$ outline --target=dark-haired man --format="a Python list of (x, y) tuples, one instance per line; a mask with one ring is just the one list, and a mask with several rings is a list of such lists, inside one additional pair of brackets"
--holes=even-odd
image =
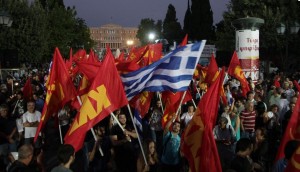
[[(164, 130), (163, 143), (163, 151), (161, 159), (162, 163), (162, 171), (166, 171), (179, 172), (180, 170), (180, 152), (179, 154), (180, 148), (180, 143), (181, 139), (179, 135), (180, 133), (181, 126), (179, 121), (175, 121), (176, 117), (174, 114), (173, 120), (172, 118), (166, 125)], [(172, 125), (172, 130), (170, 130), (170, 126)], [(174, 120), (174, 124), (173, 122)]]
[(58, 166), (52, 169), (51, 172), (72, 172), (71, 168), (70, 170), (70, 165), (72, 164), (75, 159), (75, 151), (73, 147), (71, 145), (67, 144), (61, 146), (58, 151), (58, 160), (59, 160), (61, 164)]

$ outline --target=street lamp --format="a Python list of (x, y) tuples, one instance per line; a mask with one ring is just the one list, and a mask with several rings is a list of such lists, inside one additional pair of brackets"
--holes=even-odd
[(13, 22), (13, 19), (12, 21), (11, 17), (8, 12), (2, 9), (1, 8), (0, 15), (0, 25), (5, 25), (3, 26), (11, 27), (11, 26)]
[(154, 33), (149, 33), (148, 38), (150, 42), (153, 42), (155, 38), (156, 37)]
[(130, 48), (131, 48), (134, 43), (134, 41), (132, 40), (127, 40), (126, 45), (127, 43), (127, 52), (129, 53)]
[[(289, 28), (289, 23), (286, 23), (286, 25), (282, 23), (280, 23), (278, 27), (277, 26), (276, 30), (279, 35), (284, 35), (285, 37), (285, 60), (288, 60), (289, 55), (288, 54), (290, 35), (293, 34), (297, 34), (299, 31), (300, 26), (299, 23), (295, 22), (293, 22), (293, 23)], [(282, 60), (283, 70), (285, 70), (285, 65), (287, 64), (283, 61)]]
[(299, 30), (300, 26), (299, 23), (295, 22), (292, 26), (289, 27), (291, 28), (285, 28), (288, 27), (288, 23), (286, 27), (285, 24), (281, 23), (280, 24), (277, 28), (277, 33), (281, 35), (290, 33), (291, 34), (297, 34)]
[(133, 44), (133, 40), (127, 40), (127, 42), (126, 42), (128, 47), (132, 46)]

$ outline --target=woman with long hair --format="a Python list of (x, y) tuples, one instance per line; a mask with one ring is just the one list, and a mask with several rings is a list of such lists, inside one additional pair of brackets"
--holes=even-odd
[(144, 145), (144, 151), (145, 155), (148, 165), (146, 165), (143, 157), (141, 153), (137, 161), (137, 172), (156, 172), (158, 168), (158, 162), (159, 164), (158, 156), (156, 150), (156, 145), (154, 141), (152, 140), (147, 140)]

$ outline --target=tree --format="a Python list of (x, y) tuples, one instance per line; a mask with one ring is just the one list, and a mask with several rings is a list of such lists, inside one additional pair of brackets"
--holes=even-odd
[(213, 13), (210, 4), (209, 0), (192, 0), (191, 13), (192, 11), (192, 29), (191, 33), (190, 38), (196, 40), (202, 40), (204, 39), (208, 41), (208, 43), (213, 41), (214, 36), (213, 17)]
[(168, 40), (169, 44), (171, 42), (180, 42), (182, 39), (184, 35), (180, 24), (177, 20), (178, 20), (176, 17), (176, 12), (175, 7), (171, 4), (169, 4), (167, 13), (165, 18), (163, 22), (163, 37)]
[(76, 17), (76, 12), (75, 8), (65, 8), (61, 0), (58, 1), (54, 0), (36, 0), (31, 2), (29, 5), (27, 1), (11, 0), (6, 5), (8, 10), (14, 21), (11, 27), (0, 26), (1, 31), (0, 34), (0, 50), (2, 55), (7, 51), (12, 52), (17, 56), (20, 62), (49, 62), (52, 57), (55, 46), (59, 48), (64, 56), (65, 57), (69, 57), (69, 50), (71, 47), (75, 50), (78, 48), (83, 48), (90, 49), (94, 44), (90, 37), (89, 29), (83, 19)]
[[(265, 23), (260, 28), (260, 59), (269, 61), (270, 59), (274, 62), (284, 70), (287, 69), (285, 65), (289, 66), (291, 65), (286, 63), (294, 63), (297, 58), (293, 58), (293, 56), (296, 57), (300, 55), (298, 47), (299, 47), (299, 37), (294, 37), (288, 34), (284, 35), (279, 35), (276, 30), (280, 23), (284, 23), (288, 25), (297, 21), (299, 22), (299, 16), (300, 6), (295, 1), (291, 1), (279, 0), (275, 2), (271, 0), (262, 1), (254, 0), (231, 0), (228, 6), (228, 10), (223, 14), (224, 21), (223, 21), (217, 25), (217, 39), (216, 44), (219, 50), (226, 50), (233, 51), (235, 48), (235, 31), (231, 24), (235, 20), (239, 18), (250, 17), (256, 17), (264, 19)], [(285, 54), (286, 50), (286, 46), (288, 45), (290, 54), (289, 55)]]
[(185, 14), (184, 21), (184, 25), (183, 30), (185, 33), (186, 34), (191, 35), (192, 23), (191, 24), (192, 20), (192, 15), (189, 2), (191, 1), (189, 0), (188, 1), (188, 5), (187, 10)]
[(145, 45), (149, 43), (149, 39), (148, 37), (150, 33), (155, 33), (155, 35), (160, 35), (160, 31), (158, 30), (162, 27), (159, 24), (159, 22), (162, 23), (160, 22), (162, 21), (158, 21), (156, 25), (154, 20), (149, 18), (144, 18), (146, 19), (142, 19), (138, 27), (137, 35), (136, 36), (140, 41), (142, 45)]
[(43, 9), (39, 4), (40, 3), (35, 3), (29, 6), (26, 1), (19, 1), (13, 0), (8, 4), (10, 9), (10, 13), (13, 17), (14, 21), (12, 27), (8, 28), (4, 28), (4, 32), (2, 32), (1, 36), (5, 42), (1, 41), (1, 47), (4, 51), (8, 50), (13, 51), (17, 54), (19, 61), (26, 61), (27, 59), (33, 62), (36, 62), (44, 56), (47, 49), (47, 42), (48, 38), (47, 27), (45, 20), (46, 20), (46, 14)]

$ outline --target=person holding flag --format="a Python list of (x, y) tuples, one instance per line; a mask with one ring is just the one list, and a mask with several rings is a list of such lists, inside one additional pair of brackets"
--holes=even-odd
[[(165, 127), (163, 135), (163, 150), (161, 159), (162, 165), (162, 171), (166, 171), (179, 172), (180, 170), (180, 143), (181, 139), (179, 133), (180, 135), (181, 126), (180, 122), (175, 120), (177, 117), (175, 114), (172, 119), (173, 120), (169, 120)], [(172, 128), (170, 130), (170, 128), (172, 124)]]
[(132, 172), (136, 171), (136, 166), (137, 158), (135, 152), (134, 146), (132, 140), (137, 138), (137, 132), (129, 125), (127, 125), (127, 119), (125, 114), (121, 112), (118, 117), (118, 120), (123, 128), (123, 129), (118, 125), (114, 125), (111, 130), (110, 138), (114, 149), (115, 156), (115, 160), (118, 172)]

